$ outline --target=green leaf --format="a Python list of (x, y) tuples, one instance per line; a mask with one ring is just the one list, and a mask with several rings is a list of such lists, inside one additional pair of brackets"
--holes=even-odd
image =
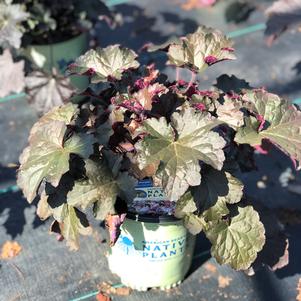
[(93, 203), (100, 200), (105, 203), (115, 203), (116, 197), (118, 192), (118, 188), (114, 179), (109, 169), (104, 161), (96, 162), (92, 160), (86, 160), (85, 163), (86, 174), (86, 178), (83, 180), (76, 181), (72, 190), (68, 193), (67, 198), (68, 204), (79, 207), (79, 206), (84, 209)]
[(186, 214), (193, 213), (197, 211), (197, 208), (192, 195), (190, 191), (188, 191), (179, 199), (176, 205), (175, 214), (175, 216), (179, 218), (183, 218)]
[[(84, 213), (64, 202), (62, 203), (60, 199), (62, 192), (54, 195), (47, 195), (45, 191), (43, 191), (40, 198), (37, 209), (37, 214), (43, 221), (52, 215), (55, 220), (51, 228), (56, 232), (60, 234), (66, 239), (67, 243), (71, 250), (77, 250), (79, 246), (78, 242), (79, 234), (88, 235), (92, 233), (92, 230), (86, 217)], [(50, 198), (55, 198), (55, 202)]]
[(169, 48), (171, 44), (179, 43), (180, 41), (181, 40), (177, 37), (171, 37), (165, 42), (159, 45), (157, 45), (151, 44), (147, 45), (147, 51), (150, 52), (154, 52), (160, 50), (167, 50)]
[(71, 122), (79, 112), (78, 106), (74, 104), (70, 103), (68, 103), (68, 104), (57, 107), (54, 108), (42, 117), (40, 118), (39, 122), (45, 123), (53, 121), (64, 121), (66, 125), (71, 123)]
[(53, 121), (61, 121), (68, 125), (75, 119), (79, 112), (77, 105), (70, 103), (68, 103), (68, 104), (57, 107), (54, 108), (40, 118), (33, 126), (30, 132), (29, 141), (31, 141), (39, 131), (43, 132), (43, 127), (44, 125), (52, 122)]
[(37, 214), (41, 220), (45, 220), (50, 217), (53, 213), (50, 206), (49, 207), (48, 200), (48, 194), (47, 196), (44, 190), (41, 195), (40, 199), (37, 206), (37, 210), (36, 212)]
[(104, 160), (97, 162), (90, 160), (85, 160), (86, 177), (84, 180), (76, 181), (72, 190), (68, 193), (67, 198), (68, 204), (77, 207), (86, 208), (90, 205), (96, 202), (94, 206), (94, 212), (97, 219), (104, 219), (106, 215), (115, 213), (114, 210), (114, 206), (117, 196), (121, 196), (128, 201), (132, 201), (135, 196), (135, 191), (134, 189), (136, 181), (126, 173), (120, 173), (115, 178)]
[(114, 214), (116, 213), (115, 208), (115, 200), (112, 202), (106, 201), (100, 200), (102, 201), (96, 201), (93, 205), (93, 211), (94, 217), (98, 220), (105, 220), (108, 214)]
[(235, 129), (244, 125), (244, 115), (242, 111), (240, 111), (240, 104), (236, 102), (230, 98), (226, 96), (224, 98), (224, 102), (223, 104), (218, 106), (216, 112), (218, 119), (224, 122), (230, 126), (231, 127)]
[(191, 234), (196, 235), (201, 232), (204, 228), (206, 224), (203, 218), (194, 214), (190, 213), (190, 214), (185, 215), (183, 219), (184, 226), (186, 227)]
[(220, 264), (228, 264), (233, 268), (237, 270), (243, 270), (248, 269), (255, 260), (259, 251), (261, 251), (265, 242), (265, 230), (263, 224), (260, 222), (258, 213), (250, 206), (245, 207), (238, 207), (238, 214), (229, 221), (221, 220), (215, 223), (211, 223), (205, 230), (206, 235), (212, 244), (211, 252), (212, 254)]
[(113, 105), (110, 106), (111, 111), (109, 117), (109, 121), (113, 124), (120, 122), (122, 122), (122, 124), (125, 120), (125, 113), (127, 110), (125, 108)]
[(268, 93), (263, 90), (254, 90), (246, 93), (243, 97), (243, 105), (251, 112), (263, 119), (265, 122), (263, 126), (252, 117), (245, 117), (245, 126), (239, 129), (235, 137), (235, 141), (241, 144), (260, 145), (263, 139), (268, 139), (275, 144), (292, 158), (300, 163), (301, 159), (301, 112), (287, 101), (274, 94)]
[(202, 215), (206, 221), (212, 221), (217, 220), (229, 214), (229, 210), (227, 207), (227, 203), (230, 204), (238, 203), (241, 199), (243, 195), (243, 184), (237, 179), (227, 172), (223, 171), (219, 171), (215, 169), (211, 168), (206, 168), (202, 173), (202, 180), (199, 186), (193, 188), (193, 195), (195, 200), (197, 204), (198, 209), (202, 212)]
[(223, 148), (225, 145), (225, 140), (216, 133), (210, 130), (219, 123), (208, 114), (202, 113), (197, 113), (193, 108), (185, 108), (179, 113), (177, 112), (172, 115), (170, 124), (167, 123), (165, 118), (156, 119), (154, 118), (149, 119), (144, 122), (141, 131), (148, 134), (144, 139), (138, 142), (135, 146), (138, 153), (137, 161), (139, 164), (140, 170), (152, 163), (161, 161), (160, 168), (156, 175), (159, 179), (163, 187), (168, 198), (173, 201), (178, 200), (180, 196), (184, 194), (188, 187), (199, 185), (201, 177), (199, 161), (203, 161), (217, 169), (221, 169), (223, 164), (224, 158)]
[(207, 68), (208, 66), (223, 60), (235, 59), (232, 46), (233, 45), (232, 41), (222, 34), (220, 31), (202, 26), (197, 29), (197, 31), (182, 38), (171, 42), (169, 46), (165, 44), (163, 49), (168, 49), (168, 56), (169, 60), (168, 63), (179, 67), (187, 68), (194, 72), (201, 72)]
[(43, 179), (55, 186), (57, 186), (61, 178), (61, 176), (69, 170), (69, 158), (71, 153), (76, 154), (84, 158), (88, 158), (93, 152), (94, 137), (83, 134), (74, 134), (64, 142), (64, 139), (67, 128), (63, 121), (53, 121), (43, 126), (43, 131), (38, 131), (34, 137), (33, 136), (30, 142), (30, 146), (25, 149), (20, 157), (21, 166), (18, 172), (18, 177), (17, 181), (28, 201), (31, 202), (35, 197), (38, 188)]
[(260, 123), (255, 117), (251, 116), (247, 117), (244, 117), (244, 127), (238, 128), (235, 137), (234, 141), (240, 144), (249, 144), (252, 146), (261, 145), (262, 139), (265, 138), (260, 135), (259, 136), (258, 128), (260, 127)]
[(120, 47), (119, 45), (115, 45), (104, 48), (98, 48), (95, 50), (90, 50), (83, 55), (76, 59), (76, 61), (68, 67), (68, 72), (71, 74), (83, 74), (87, 72), (91, 73), (91, 82), (96, 83), (104, 81), (107, 81), (109, 77), (114, 78), (120, 80), (123, 72), (128, 69), (133, 68), (135, 69), (139, 67), (139, 63), (135, 59), (137, 56), (135, 52), (129, 49)]
[(175, 216), (182, 219), (185, 227), (189, 230), (189, 232), (195, 235), (202, 231), (203, 228), (205, 223), (203, 218), (198, 216), (194, 214), (197, 210), (197, 208), (191, 193), (192, 192), (188, 191), (179, 199), (176, 205), (175, 214)]
[[(263, 248), (259, 253), (255, 261), (247, 271), (243, 271), (249, 275), (253, 275), (260, 269), (265, 266), (269, 268), (270, 270), (275, 271), (284, 267), (289, 263), (289, 241), (286, 228), (283, 225), (284, 220), (280, 221), (279, 217), (275, 211), (275, 210), (266, 207), (262, 204), (256, 202), (252, 204), (258, 212), (260, 216), (261, 221), (265, 228), (265, 233), (266, 239), (265, 244)], [(287, 218), (290, 219), (292, 215), (288, 214)]]
[(79, 247), (79, 234), (85, 235), (89, 235), (92, 233), (92, 229), (89, 225), (89, 223), (84, 213), (73, 207), (63, 203), (60, 207), (53, 209), (53, 214), (55, 219), (58, 223), (60, 234), (65, 238), (67, 242), (67, 246), (69, 246), (70, 250), (77, 250)]

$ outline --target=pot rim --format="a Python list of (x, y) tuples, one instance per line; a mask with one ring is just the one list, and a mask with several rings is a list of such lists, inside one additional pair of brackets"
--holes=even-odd
[(174, 217), (176, 216), (170, 215), (163, 215), (145, 214), (138, 214), (131, 212), (127, 212), (126, 217), (128, 219), (142, 222), (151, 223), (164, 223), (180, 221), (181, 219)]
[(70, 38), (63, 41), (53, 43), (37, 44), (30, 44), (26, 46), (26, 48), (29, 47), (37, 48), (40, 47), (53, 47), (67, 43), (80, 38), (88, 35), (88, 31), (83, 31), (78, 34)]

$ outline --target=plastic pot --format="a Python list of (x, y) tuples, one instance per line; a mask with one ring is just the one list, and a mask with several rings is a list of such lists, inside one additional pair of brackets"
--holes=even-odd
[[(66, 67), (87, 50), (88, 46), (88, 33), (83, 33), (76, 37), (70, 39), (66, 41), (47, 45), (32, 45), (27, 47), (26, 51), (26, 55), (31, 59), (35, 61), (36, 57), (40, 63), (39, 67), (46, 71), (51, 72), (53, 67), (57, 68), (62, 74), (65, 72)], [(81, 76), (71, 76), (71, 80), (72, 84), (80, 89), (85, 88), (88, 84), (88, 78)]]
[(183, 221), (172, 217), (164, 217), (140, 216), (132, 214), (128, 214), (121, 228), (121, 233), (116, 243), (110, 250), (108, 257), (108, 261), (110, 270), (121, 278), (122, 283), (127, 286), (137, 290), (144, 291), (149, 288), (158, 287), (162, 289), (167, 289), (175, 286), (183, 280), (189, 269), (191, 264), (195, 241), (195, 237), (189, 233), (183, 225)]

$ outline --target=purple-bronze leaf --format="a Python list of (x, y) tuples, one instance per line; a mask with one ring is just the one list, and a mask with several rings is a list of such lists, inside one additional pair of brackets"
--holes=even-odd
[(114, 246), (114, 245), (118, 239), (118, 238), (120, 234), (120, 228), (124, 221), (126, 216), (126, 214), (119, 214), (121, 215), (115, 214), (117, 215), (108, 215), (106, 219), (106, 226), (109, 232), (110, 242), (110, 246)]

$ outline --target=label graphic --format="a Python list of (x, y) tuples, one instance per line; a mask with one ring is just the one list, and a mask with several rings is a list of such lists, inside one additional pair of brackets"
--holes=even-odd
[(181, 255), (184, 254), (186, 247), (186, 235), (184, 236), (169, 240), (161, 241), (163, 242), (157, 241), (142, 241), (142, 250), (135, 249), (134, 243), (132, 239), (124, 235), (120, 235), (120, 236), (115, 246), (122, 250), (126, 255), (133, 256), (139, 256), (152, 261), (162, 261), (168, 260)]
[(147, 201), (163, 201), (167, 199), (161, 187), (154, 187), (151, 179), (145, 179), (147, 180), (142, 180), (138, 182), (138, 184), (135, 189), (136, 189), (137, 194), (134, 200), (134, 202)]
[(139, 185), (136, 189), (137, 194), (134, 200), (135, 201), (149, 201), (147, 200), (154, 201), (161, 201), (166, 200), (166, 198), (162, 188), (158, 187), (139, 187)]

